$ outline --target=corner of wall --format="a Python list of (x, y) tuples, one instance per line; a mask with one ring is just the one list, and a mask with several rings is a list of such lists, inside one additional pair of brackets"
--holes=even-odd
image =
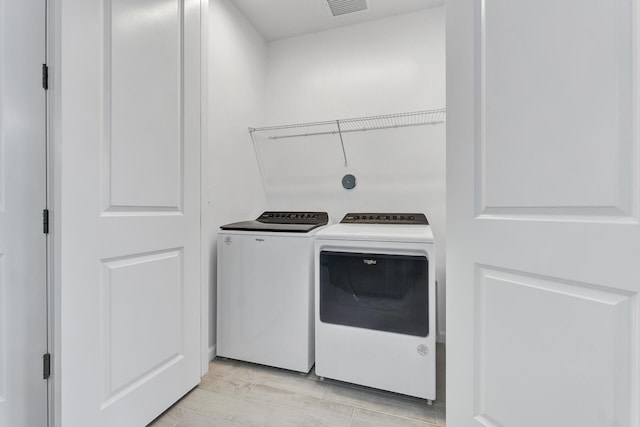
[(255, 215), (266, 205), (261, 179), (259, 175), (248, 129), (261, 121), (265, 104), (266, 42), (258, 33), (230, 0), (208, 0), (207, 74), (208, 84), (207, 96), (208, 108), (207, 116), (202, 120), (207, 122), (208, 135), (203, 147), (202, 201), (203, 229), (202, 256), (203, 264), (202, 275), (207, 287), (210, 318), (205, 320), (210, 331), (205, 339), (208, 343), (207, 356), (210, 360), (215, 353), (215, 307), (210, 306), (215, 300), (216, 261), (215, 244), (219, 225)]

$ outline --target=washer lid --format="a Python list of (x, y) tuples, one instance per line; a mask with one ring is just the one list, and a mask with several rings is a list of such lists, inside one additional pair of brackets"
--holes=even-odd
[(223, 230), (263, 231), (274, 232), (293, 232), (306, 233), (312, 230), (328, 223), (328, 214), (325, 212), (304, 212), (282, 211), (266, 211), (255, 220), (238, 222), (224, 225), (220, 227)]

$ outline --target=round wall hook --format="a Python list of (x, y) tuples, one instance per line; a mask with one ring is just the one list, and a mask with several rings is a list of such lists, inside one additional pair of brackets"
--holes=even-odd
[(350, 174), (346, 174), (342, 179), (342, 186), (346, 189), (353, 189), (356, 185), (356, 179), (354, 175)]

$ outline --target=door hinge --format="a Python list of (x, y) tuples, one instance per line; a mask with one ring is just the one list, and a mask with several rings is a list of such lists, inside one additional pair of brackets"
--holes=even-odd
[(42, 64), (42, 86), (44, 90), (48, 90), (48, 82), (49, 78), (48, 67), (46, 64)]
[(47, 353), (43, 355), (43, 379), (49, 379), (51, 371), (51, 357), (50, 353)]
[(43, 212), (43, 232), (44, 234), (48, 234), (49, 232), (49, 211), (48, 209), (44, 209)]

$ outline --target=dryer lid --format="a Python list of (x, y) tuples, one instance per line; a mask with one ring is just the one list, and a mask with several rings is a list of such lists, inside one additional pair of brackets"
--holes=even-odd
[(358, 241), (362, 240), (392, 242), (398, 242), (433, 243), (434, 239), (432, 231), (426, 216), (421, 213), (347, 213), (340, 223), (321, 230), (317, 235), (319, 239), (342, 240)]

